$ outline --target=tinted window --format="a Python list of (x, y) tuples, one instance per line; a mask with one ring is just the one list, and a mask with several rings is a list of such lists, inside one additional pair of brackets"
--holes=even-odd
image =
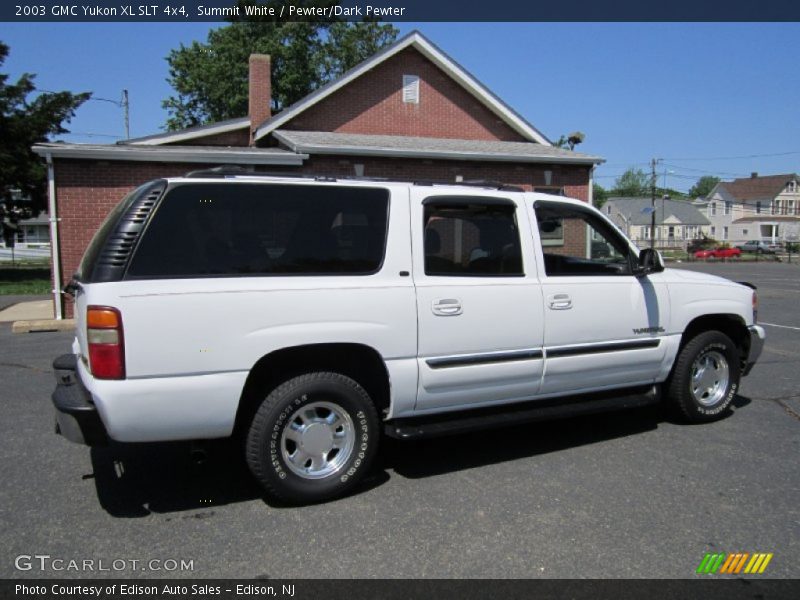
[(426, 203), (424, 217), (425, 272), (429, 275), (470, 276), (517, 276), (523, 274), (519, 235), (515, 217), (515, 208), (513, 204), (483, 204), (465, 199), (464, 204), (458, 204), (449, 199), (446, 204)]
[(216, 184), (183, 184), (169, 191), (145, 232), (128, 271), (129, 277), (171, 277), (290, 274), (365, 274), (377, 271), (382, 263), (387, 228), (388, 190), (324, 186), (220, 183)]
[(575, 206), (549, 202), (536, 202), (535, 209), (546, 272), (549, 276), (591, 275), (631, 275), (631, 251), (625, 239), (608, 223), (593, 212)]

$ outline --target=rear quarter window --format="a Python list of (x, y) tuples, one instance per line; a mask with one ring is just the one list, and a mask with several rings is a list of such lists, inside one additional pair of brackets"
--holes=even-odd
[(203, 277), (249, 275), (319, 275), (370, 274), (378, 271), (383, 261), (386, 240), (389, 194), (388, 190), (369, 188), (298, 185), (223, 183), (181, 184), (168, 191), (146, 229), (128, 269), (127, 278)]

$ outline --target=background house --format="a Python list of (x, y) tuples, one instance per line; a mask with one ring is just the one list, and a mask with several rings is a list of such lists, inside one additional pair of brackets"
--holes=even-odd
[[(655, 247), (660, 248), (675, 248), (685, 249), (689, 241), (700, 238), (707, 233), (710, 222), (692, 203), (685, 201), (656, 198), (656, 232)], [(602, 209), (612, 221), (640, 247), (650, 246), (652, 199), (643, 197), (612, 197), (607, 200)]]
[(800, 240), (800, 179), (797, 174), (761, 176), (754, 173), (748, 178), (742, 178), (727, 182), (718, 183), (704, 201), (699, 202), (699, 207), (710, 220), (709, 236), (735, 245), (750, 240), (760, 240), (770, 243)]
[[(250, 57), (249, 114), (238, 119), (140, 138), (112, 145), (40, 144), (33, 149), (48, 162), (50, 213), (59, 219), (53, 226), (53, 269), (57, 290), (68, 282), (96, 229), (114, 205), (130, 190), (149, 179), (181, 175), (191, 170), (222, 165), (239, 165), (255, 171), (354, 177), (373, 177), (412, 181), (420, 180), (455, 181), (476, 179), (493, 180), (591, 201), (593, 168), (603, 159), (555, 147), (543, 134), (417, 31), (413, 32), (275, 116), (270, 114), (271, 66), (268, 56), (254, 55)], [(61, 318), (61, 306), (57, 302), (56, 317)]]

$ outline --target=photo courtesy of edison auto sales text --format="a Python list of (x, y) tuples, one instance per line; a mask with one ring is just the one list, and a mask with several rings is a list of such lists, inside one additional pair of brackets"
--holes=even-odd
[(159, 595), (196, 595), (200, 596), (219, 595), (224, 592), (247, 596), (294, 597), (296, 592), (295, 585), (291, 584), (278, 586), (273, 585), (239, 584), (227, 588), (217, 585), (201, 585), (197, 584), (187, 585), (168, 584), (160, 585), (119, 584), (101, 585), (66, 585), (62, 584), (42, 585), (35, 585), (15, 584), (15, 596), (36, 596), (50, 594), (57, 596), (73, 596), (77, 595), (102, 597), (108, 595), (154, 596)]

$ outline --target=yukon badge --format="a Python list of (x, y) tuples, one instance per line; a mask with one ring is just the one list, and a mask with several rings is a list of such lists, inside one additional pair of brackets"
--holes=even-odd
[(659, 326), (651, 326), (653, 327), (638, 328), (634, 328), (633, 331), (634, 334), (661, 333), (665, 331), (663, 327)]

